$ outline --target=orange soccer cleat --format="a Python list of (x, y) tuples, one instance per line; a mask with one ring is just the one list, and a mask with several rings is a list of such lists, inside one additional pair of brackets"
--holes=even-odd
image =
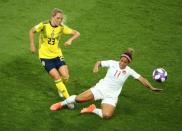
[(80, 113), (90, 113), (94, 111), (92, 110), (96, 109), (96, 107), (94, 104), (90, 105), (89, 107), (85, 108), (82, 109)]
[(52, 105), (51, 105), (50, 109), (51, 111), (55, 111), (62, 108), (63, 106), (62, 107), (61, 102), (57, 102), (59, 103), (56, 103)]

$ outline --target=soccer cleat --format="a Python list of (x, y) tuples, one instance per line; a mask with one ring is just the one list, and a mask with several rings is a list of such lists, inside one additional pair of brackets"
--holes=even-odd
[(62, 108), (63, 106), (62, 107), (61, 102), (57, 102), (59, 103), (56, 103), (52, 105), (51, 105), (50, 109), (51, 111), (55, 111)]
[(96, 107), (94, 104), (90, 105), (89, 107), (85, 108), (82, 109), (80, 113), (90, 113), (94, 111), (92, 110), (96, 109)]

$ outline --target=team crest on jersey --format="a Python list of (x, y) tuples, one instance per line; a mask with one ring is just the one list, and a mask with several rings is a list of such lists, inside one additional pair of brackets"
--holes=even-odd
[(124, 71), (123, 69), (122, 74), (124, 74), (125, 76), (126, 72), (125, 69)]

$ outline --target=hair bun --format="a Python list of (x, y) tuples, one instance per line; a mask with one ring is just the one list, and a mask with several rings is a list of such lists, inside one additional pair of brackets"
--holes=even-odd
[(127, 50), (128, 53), (133, 54), (134, 50), (135, 49), (129, 48)]

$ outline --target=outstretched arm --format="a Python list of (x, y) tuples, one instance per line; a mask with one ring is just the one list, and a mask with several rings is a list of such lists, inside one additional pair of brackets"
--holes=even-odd
[(157, 91), (156, 92), (158, 91), (162, 91), (164, 89), (161, 89), (153, 87), (149, 81), (141, 76), (137, 79), (143, 84), (143, 85), (153, 91)]
[(33, 53), (37, 52), (36, 51), (35, 45), (34, 42), (34, 33), (36, 32), (35, 29), (36, 28), (32, 28), (29, 32), (29, 36), (30, 44), (30, 51)]
[(100, 67), (101, 67), (101, 61), (97, 61), (94, 66), (93, 71), (93, 73), (97, 73), (98, 72)]

